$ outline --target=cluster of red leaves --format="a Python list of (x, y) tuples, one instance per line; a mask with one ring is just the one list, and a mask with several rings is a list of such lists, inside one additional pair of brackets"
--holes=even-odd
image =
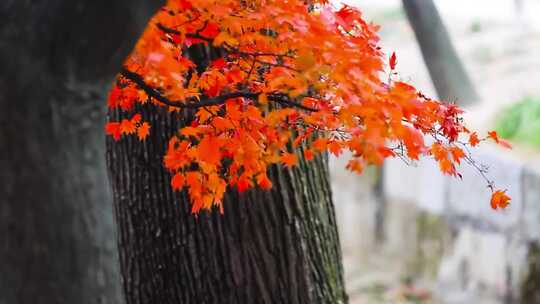
[(115, 140), (119, 140), (122, 135), (127, 135), (136, 134), (140, 140), (144, 140), (149, 134), (150, 130), (150, 124), (147, 122), (141, 122), (142, 117), (141, 114), (136, 114), (130, 119), (124, 119), (120, 122), (111, 122), (107, 123), (106, 128), (106, 134), (112, 136)]
[[(170, 140), (163, 164), (172, 174), (171, 186), (177, 190), (187, 188), (193, 204), (193, 213), (220, 204), (227, 187), (235, 187), (241, 192), (256, 186), (266, 189), (273, 187), (266, 173), (269, 165), (278, 164), (293, 168), (298, 162), (297, 148), (302, 147), (304, 159), (310, 160), (320, 153), (329, 152), (339, 156), (344, 149), (353, 152), (347, 168), (360, 173), (367, 164), (381, 164), (385, 158), (398, 156), (414, 160), (424, 155), (431, 156), (438, 162), (443, 173), (458, 176), (456, 166), (469, 157), (464, 149), (468, 146), (476, 146), (481, 140), (462, 125), (459, 107), (427, 98), (407, 83), (381, 77), (387, 64), (378, 42), (377, 27), (364, 21), (359, 10), (345, 5), (338, 10), (325, 1), (281, 0), (259, 0), (249, 1), (171, 0), (153, 19), (125, 64), (124, 70), (110, 94), (109, 107), (132, 112), (136, 103), (150, 103), (177, 111), (196, 109), (193, 124), (183, 128)], [(148, 136), (150, 125), (141, 121), (141, 114), (134, 114), (133, 119), (107, 123), (106, 131), (117, 140), (123, 135), (136, 134), (142, 140)], [(189, 49), (198, 44), (215, 56), (209, 63), (198, 62), (189, 56)], [(504, 207), (510, 199), (490, 185), (497, 207)], [(398, 59), (393, 53), (388, 63), (393, 74)], [(504, 144), (493, 132), (488, 137)], [(426, 136), (432, 138), (435, 143), (428, 145), (425, 141)], [(468, 142), (458, 141), (468, 135)]]

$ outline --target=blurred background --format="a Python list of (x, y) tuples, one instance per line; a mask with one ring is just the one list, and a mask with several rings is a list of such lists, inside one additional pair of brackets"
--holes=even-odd
[(466, 110), (465, 117), (468, 126), (481, 132), (495, 130), (513, 144), (513, 150), (507, 150), (485, 144), (473, 152), (474, 156), (488, 171), (488, 175), (500, 186), (507, 189), (513, 200), (505, 211), (493, 211), (489, 205), (490, 192), (478, 172), (466, 165), (461, 165), (462, 181), (441, 175), (436, 165), (428, 159), (408, 166), (398, 159), (386, 162), (382, 169), (372, 168), (361, 178), (345, 171), (345, 158), (332, 159), (331, 166), (333, 189), (345, 261), (347, 288), (354, 303), (540, 303), (540, 152), (540, 1), (534, 0), (402, 0), (357, 0), (344, 2), (362, 9), (365, 19), (380, 24), (381, 44), (388, 55), (396, 51), (398, 77), (413, 84), (426, 95), (457, 103)]

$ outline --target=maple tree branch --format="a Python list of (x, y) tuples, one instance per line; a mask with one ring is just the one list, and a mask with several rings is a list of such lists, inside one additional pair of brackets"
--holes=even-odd
[[(234, 54), (237, 54), (243, 56), (252, 56), (256, 57), (263, 56), (274, 56), (279, 58), (284, 57), (290, 58), (294, 58), (293, 56), (285, 54), (279, 54), (263, 52), (245, 52), (231, 46), (227, 44), (227, 48), (226, 50)], [(186, 33), (185, 36), (189, 38), (199, 39), (207, 42), (211, 43), (215, 40), (212, 38), (200, 35), (200, 32), (206, 28), (207, 24), (206, 22), (202, 29), (197, 30), (195, 33)], [(160, 23), (155, 24), (159, 29), (165, 33), (172, 34), (180, 35), (182, 33), (177, 30), (169, 28)]]
[[(210, 98), (204, 98), (199, 100), (192, 98), (186, 101), (178, 101), (172, 100), (162, 95), (160, 91), (148, 85), (140, 75), (124, 67), (120, 73), (122, 76), (136, 84), (141, 89), (149, 96), (168, 106), (186, 109), (195, 109), (208, 106), (220, 105), (229, 99), (234, 98), (243, 97), (255, 100), (263, 93), (247, 92), (243, 91), (224, 94)], [(268, 94), (268, 100), (270, 100), (289, 107), (295, 107), (306, 111), (315, 112), (319, 110), (311, 108), (295, 102), (291, 100), (286, 94), (280, 93)]]
[[(276, 57), (281, 58), (281, 57), (294, 58), (293, 56), (285, 54), (280, 54), (261, 52), (247, 52), (241, 51), (228, 45), (226, 46), (230, 49), (227, 49), (232, 52), (230, 53), (246, 56), (260, 57), (261, 56), (272, 56)], [(259, 62), (263, 63), (267, 62), (261, 61)]]
[[(284, 68), (295, 72), (300, 73), (301, 71), (290, 66), (283, 64), (271, 63), (255, 59), (255, 62), (266, 65), (276, 67), (282, 67)], [(264, 56), (263, 54), (262, 56)], [(256, 59), (256, 56), (255, 57)]]
[(241, 97), (252, 98), (257, 98), (259, 94), (258, 93), (244, 92), (234, 92), (210, 98), (205, 98), (198, 101), (194, 98), (193, 98), (188, 101), (179, 101), (171, 100), (163, 95), (156, 89), (147, 84), (140, 75), (125, 68), (123, 68), (121, 72), (122, 76), (136, 84), (141, 89), (149, 96), (167, 105), (172, 107), (194, 109), (202, 107), (217, 105), (223, 104), (228, 99)]
[[(209, 43), (213, 42), (213, 39), (211, 38), (200, 35), (199, 31), (195, 32), (197, 33), (186, 33), (185, 36), (189, 38), (191, 38), (203, 40)], [(173, 34), (180, 35), (181, 33), (180, 31), (173, 29), (167, 27), (160, 23), (155, 24), (159, 29), (165, 33), (169, 34)]]
[(157, 28), (164, 32), (164, 33), (173, 34), (181, 34), (181, 32), (177, 30), (167, 27), (160, 23), (156, 23)]
[(205, 30), (208, 25), (208, 20), (205, 20), (205, 21), (202, 27), (195, 32), (196, 35), (197, 33), (197, 35), (201, 33), (201, 32)]
[(282, 105), (290, 107), (295, 107), (310, 112), (315, 112), (319, 111), (317, 109), (306, 106), (303, 105), (296, 102), (292, 101), (288, 95), (281, 93), (272, 93), (274, 94), (269, 94), (267, 98), (272, 101), (276, 102)]
[(254, 58), (249, 71), (246, 77), (246, 80), (244, 81), (248, 82), (255, 67), (256, 63), (256, 59)]

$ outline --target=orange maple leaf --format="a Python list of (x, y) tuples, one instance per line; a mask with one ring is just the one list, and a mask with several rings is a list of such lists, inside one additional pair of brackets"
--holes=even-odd
[(251, 182), (245, 176), (241, 176), (237, 182), (237, 188), (240, 193), (244, 192), (251, 186)]
[(262, 173), (257, 176), (257, 182), (260, 187), (267, 190), (272, 188), (272, 183), (268, 177), (265, 173)]
[(356, 159), (353, 159), (349, 161), (346, 167), (349, 170), (353, 172), (360, 173), (364, 172), (363, 171), (364, 166), (363, 166), (362, 162)]
[(325, 151), (327, 149), (328, 145), (328, 140), (323, 138), (317, 138), (312, 144), (312, 146), (316, 151), (321, 152)]
[(312, 150), (308, 149), (306, 149), (303, 154), (304, 154), (305, 159), (309, 161), (314, 159), (314, 154)]
[(215, 138), (209, 136), (205, 136), (197, 146), (198, 156), (199, 160), (206, 162), (210, 164), (217, 164), (221, 161), (222, 155), (220, 148), (222, 146), (222, 142)]
[(491, 200), (491, 207), (495, 210), (499, 208), (504, 209), (508, 206), (511, 199), (508, 195), (505, 194), (506, 190), (502, 191), (503, 190), (497, 190), (492, 193)]
[(451, 154), (453, 159), (455, 163), (460, 164), (462, 158), (463, 158), (466, 156), (464, 151), (460, 148), (453, 146), (450, 149)]
[(148, 135), (149, 135), (150, 129), (150, 124), (146, 122), (143, 122), (137, 129), (137, 135), (140, 140), (145, 140)]
[(134, 122), (130, 120), (126, 119), (123, 119), (120, 124), (120, 130), (122, 134), (126, 134), (126, 135), (130, 134), (134, 134), (136, 131), (136, 126)]
[(141, 123), (140, 122), (142, 118), (142, 115), (139, 113), (135, 114), (131, 119), (131, 122), (135, 124)]
[(480, 143), (480, 141), (476, 132), (472, 132), (474, 133), (470, 134), (469, 139), (469, 144), (473, 147), (474, 147)]
[(328, 148), (330, 152), (336, 156), (339, 156), (342, 152), (342, 147), (340, 143), (336, 141), (332, 141), (328, 144)]
[(111, 108), (116, 108), (119, 104), (119, 100), (122, 93), (122, 90), (115, 85), (109, 93), (108, 102), (108, 106)]
[(121, 138), (120, 123), (116, 122), (110, 122), (105, 125), (106, 134), (112, 136), (114, 140), (118, 140)]
[(183, 174), (184, 173), (176, 173), (173, 177), (171, 181), (171, 185), (174, 191), (175, 190), (179, 190), (183, 188), (185, 184), (185, 178)]
[(283, 153), (280, 158), (281, 162), (287, 167), (289, 167), (289, 168), (294, 166), (297, 164), (298, 160), (296, 155), (292, 153)]
[(510, 149), (512, 148), (511, 144), (507, 141), (503, 139), (500, 139), (496, 131), (491, 131), (489, 132), (488, 133), (488, 137), (494, 140), (495, 142), (503, 147)]

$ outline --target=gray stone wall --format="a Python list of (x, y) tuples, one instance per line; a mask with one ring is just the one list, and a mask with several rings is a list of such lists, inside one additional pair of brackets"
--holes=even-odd
[[(388, 203), (388, 209), (403, 215), (400, 209), (416, 209), (418, 214), (426, 214), (441, 219), (434, 222), (435, 226), (425, 226), (424, 229), (439, 230), (433, 237), (445, 245), (437, 252), (431, 251), (432, 260), (438, 261), (436, 273), (433, 277), (436, 297), (443, 303), (521, 303), (537, 303), (530, 299), (522, 298), (522, 290), (533, 275), (530, 265), (530, 247), (540, 239), (540, 167), (513, 157), (511, 153), (494, 148), (487, 147), (475, 151), (474, 156), (478, 161), (489, 168), (489, 176), (512, 197), (511, 205), (507, 209), (500, 211), (492, 210), (489, 202), (491, 193), (478, 172), (469, 165), (464, 164), (458, 169), (463, 176), (463, 180), (442, 176), (434, 162), (427, 159), (410, 166), (397, 159), (390, 160), (385, 164), (384, 187)], [(418, 217), (404, 221), (395, 216), (387, 216), (385, 227), (418, 225)], [(398, 238), (404, 243), (412, 241), (420, 248), (425, 241), (407, 237), (407, 229), (387, 230), (391, 243), (393, 234), (402, 232)], [(394, 250), (406, 250), (407, 245), (394, 246)]]

